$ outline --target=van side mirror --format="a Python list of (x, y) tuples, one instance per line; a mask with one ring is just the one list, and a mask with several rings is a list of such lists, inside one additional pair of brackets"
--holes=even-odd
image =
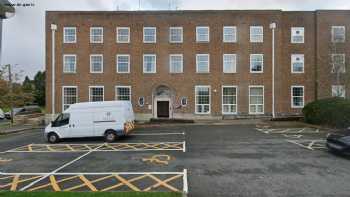
[(51, 121), (51, 126), (54, 127), (55, 125), (55, 121)]

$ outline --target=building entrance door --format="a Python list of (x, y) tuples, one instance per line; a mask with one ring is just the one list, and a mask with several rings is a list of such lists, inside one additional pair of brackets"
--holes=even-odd
[(169, 118), (169, 101), (157, 101), (157, 114), (158, 118)]

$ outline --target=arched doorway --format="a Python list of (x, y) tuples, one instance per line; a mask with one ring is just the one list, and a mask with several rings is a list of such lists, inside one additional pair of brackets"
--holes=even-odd
[(154, 89), (153, 96), (153, 114), (154, 118), (172, 118), (173, 112), (173, 106), (172, 108), (173, 102), (173, 95), (174, 95), (172, 91), (169, 87), (164, 85), (161, 85)]

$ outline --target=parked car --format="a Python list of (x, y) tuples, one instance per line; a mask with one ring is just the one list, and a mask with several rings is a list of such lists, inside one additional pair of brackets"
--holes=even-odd
[(77, 103), (72, 105), (61, 114), (45, 128), (45, 137), (49, 143), (57, 143), (60, 139), (67, 138), (96, 137), (104, 137), (107, 142), (113, 142), (120, 136), (128, 135), (134, 127), (134, 114), (131, 103), (130, 101), (106, 101), (104, 102), (95, 102)]
[[(41, 113), (41, 108), (39, 106), (33, 105), (31, 106), (26, 106), (19, 108), (13, 108), (13, 112), (14, 116), (19, 115), (26, 115), (30, 114)], [(11, 119), (11, 113), (10, 111), (5, 113), (5, 117), (8, 119)]]
[(345, 154), (350, 154), (350, 132), (347, 132), (347, 134), (330, 134), (327, 136), (326, 145), (329, 150), (336, 153)]
[(5, 118), (5, 115), (2, 109), (0, 107), (0, 118), (1, 120)]

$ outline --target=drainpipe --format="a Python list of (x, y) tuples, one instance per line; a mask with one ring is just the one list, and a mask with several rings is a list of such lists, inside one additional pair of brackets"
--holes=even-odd
[(270, 29), (272, 29), (272, 118), (275, 118), (275, 34), (276, 22), (275, 24), (274, 22), (270, 24)]
[(52, 99), (52, 120), (54, 119), (55, 113), (55, 33), (57, 29), (57, 25), (55, 24), (51, 24), (52, 36), (52, 50), (51, 48), (52, 54), (52, 71), (51, 69), (52, 75), (52, 91), (51, 95)]

